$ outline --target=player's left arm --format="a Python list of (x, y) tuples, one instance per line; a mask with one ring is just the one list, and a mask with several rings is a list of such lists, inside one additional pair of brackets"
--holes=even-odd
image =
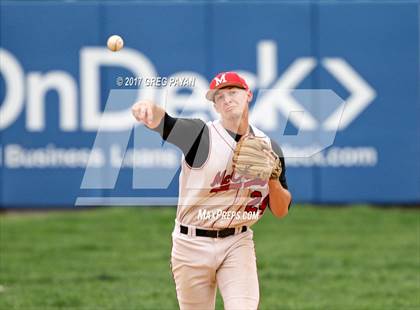
[(283, 153), (278, 145), (275, 141), (271, 140), (272, 150), (279, 156), (282, 168), (282, 171), (278, 179), (270, 179), (268, 184), (269, 186), (269, 206), (272, 212), (275, 216), (280, 218), (286, 216), (290, 207), (292, 199), (292, 196), (288, 189), (286, 178), (286, 167)]

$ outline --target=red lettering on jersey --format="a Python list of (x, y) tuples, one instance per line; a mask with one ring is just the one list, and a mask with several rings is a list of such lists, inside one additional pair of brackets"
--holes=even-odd
[(227, 175), (223, 178), (222, 185), (228, 184), (231, 180), (231, 175)]
[(222, 185), (219, 187), (212, 188), (210, 191), (210, 193), (215, 193), (230, 190), (234, 189), (238, 189), (242, 187), (243, 183), (227, 183), (229, 184)]
[(226, 171), (225, 169), (223, 172), (217, 172), (216, 176), (215, 177), (210, 186), (213, 187), (219, 184), (221, 184), (225, 177)]
[(244, 209), (245, 212), (250, 212), (254, 213), (258, 210), (258, 206), (257, 206), (260, 202), (262, 198), (262, 195), (260, 191), (253, 191), (252, 193), (251, 191), (250, 197), (253, 198)]
[(239, 175), (238, 174), (235, 178), (235, 172), (232, 172), (232, 182), (237, 183), (241, 181), (242, 177)]
[[(246, 206), (244, 211), (246, 212), (250, 212), (254, 213), (258, 211), (259, 209), (259, 214), (262, 216), (269, 202), (269, 195), (266, 195), (262, 201), (261, 203), (262, 196), (261, 192), (257, 191), (253, 191), (252, 193), (251, 191), (250, 197), (253, 198)], [(257, 205), (261, 202), (260, 206)]]
[(235, 172), (226, 175), (226, 170), (222, 171), (218, 171), (210, 185), (212, 188), (209, 193), (215, 193), (229, 190), (233, 189), (248, 188), (252, 186), (265, 186), (269, 182), (258, 178), (250, 180), (244, 181), (242, 179), (243, 177), (239, 175), (235, 175)]

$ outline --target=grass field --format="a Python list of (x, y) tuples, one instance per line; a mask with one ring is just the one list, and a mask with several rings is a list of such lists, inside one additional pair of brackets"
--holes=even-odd
[[(56, 212), (25, 214), (4, 214), (0, 216), (0, 309), (65, 308), (92, 309), (177, 309), (177, 301), (169, 267), (171, 237), (175, 208), (102, 208), (76, 212)], [(253, 227), (257, 251), (261, 296), (259, 309), (420, 309), (420, 209), (382, 209), (363, 206), (355, 207), (323, 208), (307, 206), (295, 206), (288, 217), (282, 220), (275, 219), (268, 211), (262, 220)], [(218, 295), (217, 309), (224, 308)]]

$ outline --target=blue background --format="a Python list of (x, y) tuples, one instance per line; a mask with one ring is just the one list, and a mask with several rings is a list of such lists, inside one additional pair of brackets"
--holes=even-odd
[[(331, 89), (343, 98), (348, 98), (349, 92), (320, 64), (324, 58), (342, 58), (376, 91), (376, 98), (343, 130), (338, 132), (333, 147), (374, 147), (378, 153), (378, 163), (371, 167), (308, 167), (288, 166), (287, 179), (295, 202), (334, 203), (420, 203), (420, 121), (419, 78), (420, 74), (419, 53), (419, 5), (417, 1), (268, 1), (255, 3), (238, 1), (220, 2), (117, 2), (76, 2), (68, 3), (26, 2), (20, 3), (4, 1), (0, 4), (1, 13), (0, 45), (18, 60), (26, 74), (36, 71), (43, 73), (53, 70), (63, 70), (72, 76), (78, 87), (78, 130), (64, 133), (59, 127), (57, 94), (50, 91), (46, 97), (46, 130), (34, 133), (25, 129), (25, 108), (16, 121), (0, 132), (0, 145), (19, 144), (27, 148), (44, 147), (49, 143), (65, 148), (91, 148), (97, 133), (84, 131), (80, 127), (80, 107), (79, 52), (85, 46), (103, 47), (109, 34), (120, 34), (128, 45), (146, 55), (153, 64), (159, 76), (167, 76), (180, 71), (194, 71), (210, 80), (219, 71), (238, 69), (258, 73), (256, 45), (263, 40), (271, 40), (277, 43), (278, 75), (282, 74), (297, 58), (313, 57), (319, 64), (299, 85), (298, 89)], [(77, 168), (13, 169), (0, 165), (0, 207), (7, 207), (65, 207), (73, 205), (77, 197), (101, 196), (110, 197), (151, 197), (156, 196), (177, 197), (177, 174), (168, 188), (156, 190), (132, 189), (132, 171), (123, 168), (114, 189), (80, 189), (85, 169)], [(101, 71), (101, 96), (103, 105), (110, 90), (114, 85), (115, 70), (107, 69)], [(0, 105), (6, 94), (5, 79), (0, 77)]]

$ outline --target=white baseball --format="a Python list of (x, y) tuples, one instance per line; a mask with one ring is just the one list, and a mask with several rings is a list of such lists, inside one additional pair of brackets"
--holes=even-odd
[(118, 51), (122, 49), (124, 45), (124, 42), (122, 38), (118, 35), (113, 35), (109, 37), (107, 41), (107, 45), (110, 50), (114, 52)]

